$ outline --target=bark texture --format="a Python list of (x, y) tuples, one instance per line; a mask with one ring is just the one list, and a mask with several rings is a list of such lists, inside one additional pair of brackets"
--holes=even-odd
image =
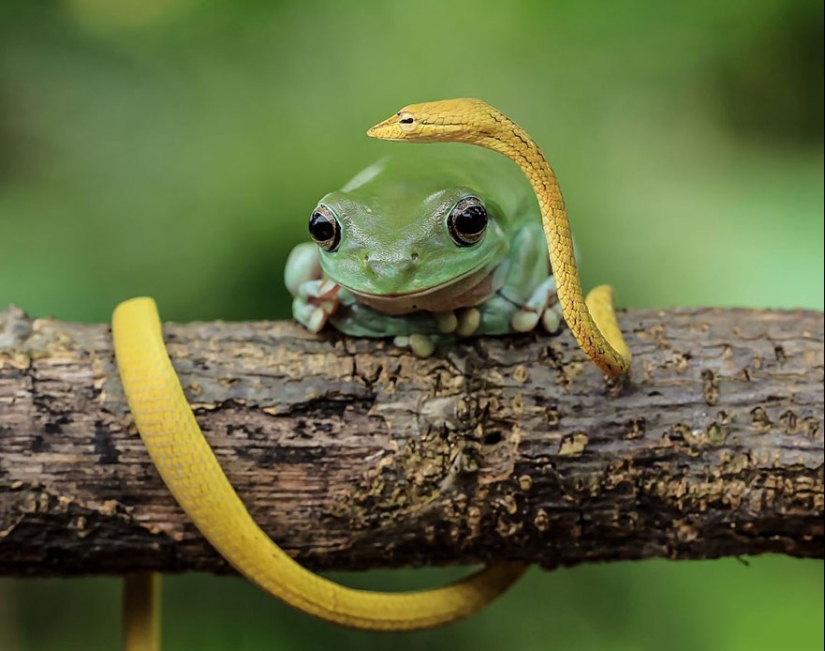
[[(584, 562), (657, 557), (692, 559), (767, 553), (822, 558), (825, 550), (823, 527), (823, 314), (815, 311), (696, 310), (627, 311), (619, 319), (635, 357), (630, 382), (610, 384), (583, 356), (569, 334), (469, 340), (422, 361), (386, 342), (311, 335), (291, 323), (197, 323), (165, 326), (168, 349), (198, 420), (230, 479), (262, 528), (301, 562), (316, 569), (472, 563), (496, 559), (518, 559), (550, 567)], [(108, 326), (30, 319), (12, 307), (0, 314), (0, 575), (64, 575), (156, 570), (231, 571), (182, 514), (157, 474), (134, 429), (117, 375)]]

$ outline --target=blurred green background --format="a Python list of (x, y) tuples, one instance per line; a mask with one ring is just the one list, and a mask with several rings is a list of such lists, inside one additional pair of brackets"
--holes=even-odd
[[(459, 96), (481, 96), (521, 123), (543, 147), (561, 179), (581, 253), (585, 285), (613, 283), (623, 307), (686, 305), (823, 308), (823, 5), (821, 0), (658, 2), (527, 1), (303, 2), (188, 0), (3, 0), (0, 4), (0, 307), (12, 301), (33, 315), (106, 322), (116, 302), (137, 294), (151, 294), (169, 320), (286, 318), (289, 304), (280, 277), (289, 248), (306, 237), (306, 220), (315, 200), (397, 145), (369, 140), (363, 130), (408, 102)], [(643, 562), (581, 567), (548, 573), (536, 570), (484, 614), (438, 631), (390, 637), (338, 630), (291, 611), (239, 579), (195, 575), (168, 578), (163, 617), (165, 649), (418, 649), (474, 649), (744, 650), (823, 648), (823, 563), (767, 558), (694, 563)], [(0, 580), (0, 647), (1, 651), (116, 649), (119, 644), (119, 583), (116, 579), (22, 580)], [(353, 585), (400, 588), (440, 583), (453, 569), (335, 575)]]

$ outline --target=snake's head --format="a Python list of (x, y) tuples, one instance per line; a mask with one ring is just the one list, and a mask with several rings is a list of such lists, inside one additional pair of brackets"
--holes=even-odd
[(366, 131), (368, 136), (384, 140), (422, 142), (450, 141), (457, 142), (474, 142), (498, 122), (497, 117), (501, 115), (498, 111), (481, 100), (468, 98), (444, 100), (413, 104), (406, 106), (390, 117)]

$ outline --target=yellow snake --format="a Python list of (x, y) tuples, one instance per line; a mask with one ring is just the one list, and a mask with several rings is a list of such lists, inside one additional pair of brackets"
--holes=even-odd
[[(137, 298), (121, 303), (114, 312), (112, 326), (115, 352), (125, 395), (142, 439), (157, 470), (182, 509), (214, 548), (239, 572), (271, 595), (309, 614), (343, 626), (378, 631), (401, 631), (432, 627), (459, 619), (483, 608), (516, 581), (528, 567), (519, 563), (495, 563), (457, 582), (433, 590), (405, 593), (369, 592), (342, 587), (307, 570), (294, 561), (259, 528), (228, 481), (196, 421), (165, 349), (159, 316), (153, 299)], [(583, 300), (575, 262), (570, 229), (558, 184), (542, 153), (526, 133), (497, 110), (477, 99), (460, 99), (411, 105), (369, 130), (370, 137), (417, 142), (462, 141), (501, 152), (517, 163), (528, 177), (538, 197), (560, 300), (566, 321), (585, 352), (608, 376), (617, 376), (629, 369), (630, 354), (616, 322), (610, 287), (599, 287)], [(127, 577), (124, 604), (125, 651), (156, 651), (159, 647), (158, 602), (159, 585), (157, 575), (144, 574)]]
[(498, 110), (478, 99), (454, 99), (409, 105), (369, 130), (369, 136), (385, 140), (419, 142), (462, 142), (479, 146), (501, 153), (517, 164), (528, 179), (538, 199), (559, 301), (567, 324), (583, 351), (608, 377), (616, 377), (629, 371), (631, 354), (617, 323), (614, 310), (612, 289), (607, 286), (597, 287), (584, 299), (577, 269), (570, 227), (560, 187), (553, 171), (540, 149), (524, 130)]

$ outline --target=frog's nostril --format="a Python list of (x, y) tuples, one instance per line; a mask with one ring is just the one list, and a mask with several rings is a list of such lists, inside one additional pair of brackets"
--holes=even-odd
[(364, 260), (364, 267), (367, 271), (369, 273), (376, 276), (381, 276), (385, 275), (385, 270), (380, 262), (370, 258), (368, 255), (365, 255)]
[(409, 258), (405, 258), (394, 260), (386, 260), (382, 258), (375, 259), (365, 255), (364, 258), (363, 268), (365, 272), (373, 276), (384, 278), (399, 278), (413, 274), (417, 271), (418, 267), (417, 262), (418, 254), (410, 254)]

